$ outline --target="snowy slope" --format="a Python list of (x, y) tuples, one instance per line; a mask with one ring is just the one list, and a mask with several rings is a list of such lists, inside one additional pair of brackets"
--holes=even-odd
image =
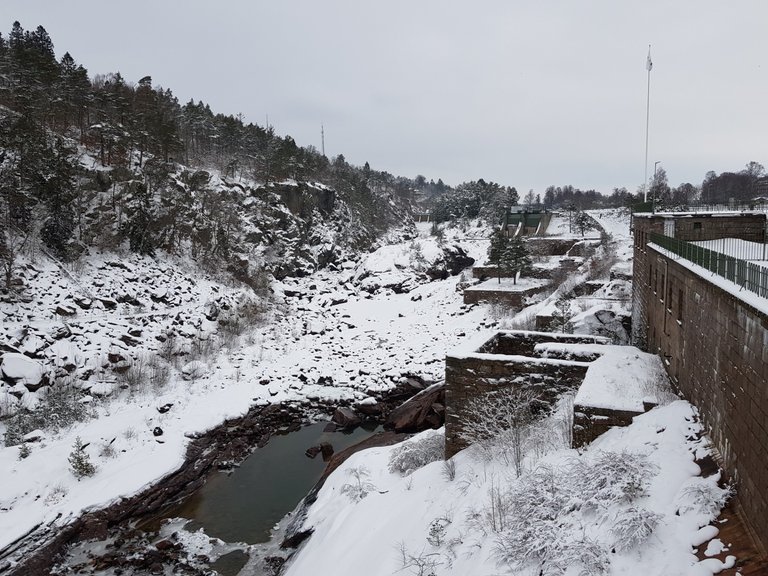
[[(49, 372), (71, 369), (94, 418), (57, 431), (45, 430), (36, 442), (28, 442), (32, 454), (21, 460), (19, 445), (0, 448), (0, 549), (40, 524), (64, 525), (85, 510), (137, 492), (179, 466), (190, 435), (209, 429), (229, 417), (245, 414), (251, 405), (311, 399), (366, 399), (372, 391), (389, 389), (410, 373), (433, 379), (442, 378), (445, 351), (479, 328), (485, 311), (464, 306), (456, 289), (457, 277), (417, 285), (410, 293), (396, 294), (386, 289), (370, 295), (355, 284), (355, 263), (343, 266), (341, 272), (322, 271), (309, 277), (274, 283), (275, 296), (262, 316), (245, 318), (252, 323), (240, 337), (227, 337), (217, 321), (209, 320), (211, 303), (217, 303), (220, 317), (237, 308), (246, 294), (238, 287), (227, 287), (197, 272), (147, 259), (122, 260), (125, 267), (108, 265), (109, 256), (76, 273), (82, 285), (93, 285), (90, 296), (79, 293), (76, 286), (53, 267), (38, 263), (27, 281), (37, 299), (13, 309), (3, 308), (5, 319), (2, 328), (5, 341), (24, 349), (41, 348), (39, 363)], [(164, 346), (156, 337), (174, 331), (174, 350), (187, 355), (168, 361), (169, 380), (161, 385), (129, 387), (106, 386), (112, 393), (104, 397), (99, 385), (119, 381), (114, 366), (133, 365), (142, 353), (151, 354)], [(95, 476), (77, 481), (71, 473), (67, 458), (78, 435), (98, 470)], [(119, 303), (113, 308), (79, 309), (74, 297), (118, 299), (126, 291), (142, 305)], [(78, 308), (75, 315), (57, 319), (50, 313), (63, 301)], [(65, 325), (70, 333), (58, 340), (48, 333)], [(183, 373), (191, 356), (203, 365)], [(64, 354), (65, 347), (74, 366), (60, 367)], [(112, 364), (110, 352), (126, 357)], [(132, 346), (119, 338), (130, 335), (136, 342)], [(173, 405), (165, 414), (157, 410), (168, 403)], [(155, 426), (163, 429), (162, 437), (153, 436)], [(130, 330), (141, 328), (141, 335), (132, 336)], [(151, 296), (163, 296), (165, 302), (155, 302)]]
[[(537, 561), (514, 563), (503, 557), (513, 538), (504, 528), (504, 521), (528, 508), (515, 504), (514, 494), (536, 492), (535, 483), (547, 478), (559, 480), (539, 496), (535, 508), (548, 509), (554, 522), (530, 523), (530, 549), (547, 550), (553, 557), (565, 554), (570, 566), (544, 565), (545, 574), (600, 574), (594, 565), (587, 569), (585, 562), (598, 556), (605, 561), (606, 574), (662, 576), (711, 574), (724, 564), (714, 558), (700, 564), (690, 548), (716, 535), (716, 528), (700, 529), (712, 520), (712, 514), (694, 504), (692, 495), (710, 491), (715, 498), (721, 494), (716, 477), (701, 478), (694, 459), (707, 453), (706, 443), (694, 439), (701, 429), (689, 404), (679, 401), (636, 418), (633, 426), (608, 432), (585, 451), (557, 450), (534, 463), (517, 479), (512, 468), (499, 461), (486, 462), (470, 449), (455, 455), (456, 477), (451, 481), (441, 462), (433, 462), (405, 477), (388, 469), (388, 461), (397, 447), (371, 449), (352, 456), (325, 484), (305, 523), (316, 531), (288, 567), (287, 576), (304, 576), (308, 574), (363, 574), (374, 576), (397, 574), (481, 575), (498, 573), (528, 575), (539, 574)], [(623, 458), (644, 464), (637, 482), (647, 487), (632, 498), (602, 499), (598, 492), (579, 492), (579, 477), (568, 481), (568, 470), (597, 470)], [(640, 510), (657, 525), (652, 535), (622, 549), (616, 526)], [(370, 484), (367, 495), (355, 503), (345, 493), (344, 485), (356, 483), (352, 471), (367, 471), (364, 480)]]

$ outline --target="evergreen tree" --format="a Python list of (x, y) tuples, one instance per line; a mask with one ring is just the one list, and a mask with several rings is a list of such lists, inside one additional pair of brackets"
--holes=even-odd
[(77, 436), (72, 451), (69, 455), (68, 460), (70, 468), (75, 477), (79, 480), (84, 477), (88, 477), (93, 476), (96, 472), (96, 468), (90, 460), (89, 454), (85, 451), (86, 445), (83, 444), (81, 438)]
[(561, 294), (555, 302), (555, 309), (552, 316), (552, 320), (550, 324), (550, 328), (552, 331), (565, 333), (572, 333), (573, 329), (572, 319), (574, 315), (571, 305), (572, 293)]
[(579, 232), (583, 237), (585, 235), (586, 231), (591, 230), (596, 228), (596, 225), (592, 217), (582, 210), (575, 210), (572, 216), (572, 227), (579, 231)]
[(127, 207), (128, 217), (123, 227), (124, 234), (128, 238), (130, 250), (139, 254), (154, 256), (155, 248), (152, 230), (153, 220), (151, 197), (146, 185), (142, 183), (133, 183), (128, 205)]
[(75, 226), (74, 200), (75, 196), (74, 181), (74, 167), (71, 159), (74, 152), (59, 140), (54, 147), (48, 161), (50, 176), (41, 183), (41, 200), (45, 210), (45, 218), (41, 231), (41, 238), (43, 242), (54, 254), (57, 258), (66, 260), (69, 256), (68, 251), (68, 245), (73, 233)]
[(506, 249), (509, 243), (509, 239), (504, 230), (500, 229), (495, 231), (491, 237), (490, 243), (487, 254), (488, 263), (495, 267), (497, 271), (498, 282), (500, 283), (502, 275), (502, 266)]
[(508, 241), (501, 254), (501, 269), (506, 273), (511, 275), (513, 279), (513, 283), (516, 284), (517, 276), (526, 273), (530, 268), (532, 263), (527, 245), (519, 236), (514, 236)]

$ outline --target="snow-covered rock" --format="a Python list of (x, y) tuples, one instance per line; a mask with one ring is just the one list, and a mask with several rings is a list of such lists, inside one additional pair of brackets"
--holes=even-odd
[(208, 366), (203, 361), (195, 360), (184, 365), (181, 369), (182, 376), (186, 380), (195, 380), (201, 378), (207, 374), (209, 370)]
[(24, 384), (31, 392), (48, 383), (47, 382), (43, 366), (37, 361), (19, 353), (6, 353), (2, 355), (2, 360), (0, 367), (3, 377), (7, 380)]

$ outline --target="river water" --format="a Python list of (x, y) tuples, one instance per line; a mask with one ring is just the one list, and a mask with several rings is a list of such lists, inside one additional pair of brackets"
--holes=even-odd
[[(256, 450), (234, 471), (213, 473), (202, 488), (185, 501), (167, 512), (164, 517), (189, 519), (184, 529), (193, 533), (202, 527), (207, 535), (231, 543), (259, 544), (269, 542), (272, 530), (278, 522), (295, 509), (320, 478), (325, 467), (321, 454), (310, 460), (305, 454), (306, 449), (327, 441), (338, 452), (369, 437), (379, 429), (377, 424), (348, 431), (325, 431), (329, 427), (327, 421), (304, 426), (297, 431), (272, 436), (266, 446)], [(223, 576), (237, 574), (247, 560), (247, 554), (235, 552), (224, 556), (212, 566)]]

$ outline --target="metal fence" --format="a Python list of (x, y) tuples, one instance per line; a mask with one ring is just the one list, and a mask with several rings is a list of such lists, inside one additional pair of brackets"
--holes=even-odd
[(651, 233), (649, 241), (722, 277), (735, 283), (740, 287), (768, 299), (768, 268), (754, 263), (705, 248), (691, 243), (655, 233)]
[(642, 203), (636, 203), (631, 206), (632, 213), (647, 212), (673, 213), (682, 212), (698, 213), (721, 212), (768, 212), (768, 202), (737, 202), (714, 204), (698, 203), (694, 203), (675, 205), (666, 205), (649, 201)]

